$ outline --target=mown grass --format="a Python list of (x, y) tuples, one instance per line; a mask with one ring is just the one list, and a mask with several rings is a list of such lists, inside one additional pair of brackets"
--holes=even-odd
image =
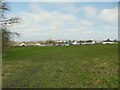
[(3, 75), (2, 73), (3, 79), (3, 87), (18, 87), (22, 88), (27, 87), (32, 88), (36, 87), (37, 88), (84, 88), (97, 88), (101, 87), (104, 88), (110, 87), (108, 88), (113, 88), (118, 87), (118, 45), (81, 45), (81, 46), (57, 47), (26, 47), (10, 48), (6, 49), (4, 53), (3, 54)]

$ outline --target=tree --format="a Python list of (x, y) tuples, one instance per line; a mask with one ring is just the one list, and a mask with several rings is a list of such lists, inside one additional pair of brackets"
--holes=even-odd
[(8, 6), (7, 2), (5, 2), (2, 0), (0, 0), (0, 34), (2, 34), (1, 37), (2, 35), (1, 39), (2, 37), (2, 49), (4, 50), (5, 47), (10, 46), (10, 42), (13, 36), (15, 35), (19, 36), (19, 34), (15, 32), (11, 32), (9, 28), (8, 27), (8, 26), (12, 26), (13, 24), (18, 23), (20, 22), (20, 18), (18, 17), (6, 18), (6, 15), (5, 15), (8, 10), (9, 12), (10, 8)]
[(54, 46), (55, 42), (55, 41), (51, 39), (48, 39), (46, 42), (46, 44), (53, 44)]

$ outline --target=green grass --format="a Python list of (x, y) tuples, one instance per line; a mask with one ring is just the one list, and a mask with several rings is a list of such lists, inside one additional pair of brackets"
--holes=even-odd
[(98, 88), (100, 87), (105, 88), (109, 87), (110, 88), (117, 88), (118, 86), (118, 45), (81, 45), (81, 46), (57, 47), (26, 47), (10, 48), (6, 49), (4, 53), (3, 54), (3, 75), (2, 73), (3, 79), (2, 77), (3, 83), (3, 87), (20, 87), (20, 88), (24, 87), (35, 88), (33, 87), (40, 88), (90, 88)]

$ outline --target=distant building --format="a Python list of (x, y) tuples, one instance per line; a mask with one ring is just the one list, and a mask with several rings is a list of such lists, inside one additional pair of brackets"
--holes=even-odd
[(109, 40), (111, 39), (108, 39), (104, 41), (103, 40), (102, 44), (114, 44), (116, 42)]
[(64, 46), (70, 46), (70, 42), (69, 41), (65, 41), (64, 44)]
[(80, 41), (76, 40), (62, 40), (50, 41), (50, 40), (46, 43), (45, 41), (35, 42), (31, 41), (27, 42), (13, 42), (9, 43), (12, 45), (10, 46), (18, 47), (29, 46), (27, 47), (32, 46), (67, 46), (76, 45), (80, 45), (93, 44), (91, 45), (98, 44), (118, 44), (120, 41), (119, 41), (115, 39), (111, 41), (112, 40), (108, 39), (103, 41), (101, 40), (94, 40), (96, 41), (92, 40), (84, 41), (85, 40)]
[(85, 41), (84, 44), (95, 44), (97, 43), (93, 40), (87, 40), (89, 41)]
[(25, 42), (26, 46), (35, 46), (34, 42)]
[(80, 45), (79, 41), (73, 41), (72, 44), (75, 45)]
[(80, 45), (82, 45), (86, 43), (83, 41), (79, 41)]
[(26, 44), (24, 43), (22, 43), (18, 46), (26, 46)]
[(64, 45), (66, 41), (61, 40), (57, 40), (55, 45), (58, 46), (64, 46)]
[(41, 46), (41, 44), (39, 43), (34, 44), (37, 46)]

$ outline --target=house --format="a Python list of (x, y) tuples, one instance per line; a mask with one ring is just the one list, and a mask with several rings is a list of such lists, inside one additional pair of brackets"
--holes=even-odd
[(56, 45), (59, 46), (64, 46), (64, 43), (67, 41), (57, 40), (56, 43), (57, 41)]
[(34, 44), (37, 46), (41, 46), (41, 44), (39, 43)]
[(75, 45), (79, 45), (81, 44), (77, 41), (73, 41), (72, 44)]
[(26, 46), (26, 44), (24, 43), (22, 43), (18, 46)]
[(23, 42), (14, 42), (13, 45), (15, 47), (19, 47), (28, 46)]
[(33, 46), (34, 43), (31, 41), (29, 42), (25, 42), (26, 46), (29, 46), (27, 47), (32, 46)]
[(69, 45), (73, 45), (71, 40), (69, 40), (67, 41)]
[(70, 46), (69, 43), (69, 41), (65, 41), (64, 44), (64, 46)]
[(114, 41), (112, 41), (109, 39), (106, 40), (101, 43), (104, 44), (114, 44)]
[(57, 43), (62, 43), (64, 41), (60, 40), (57, 40)]
[(93, 40), (87, 40), (89, 41), (85, 41), (84, 44), (95, 44), (97, 43)]
[(79, 41), (80, 45), (82, 45), (86, 43), (83, 41)]

